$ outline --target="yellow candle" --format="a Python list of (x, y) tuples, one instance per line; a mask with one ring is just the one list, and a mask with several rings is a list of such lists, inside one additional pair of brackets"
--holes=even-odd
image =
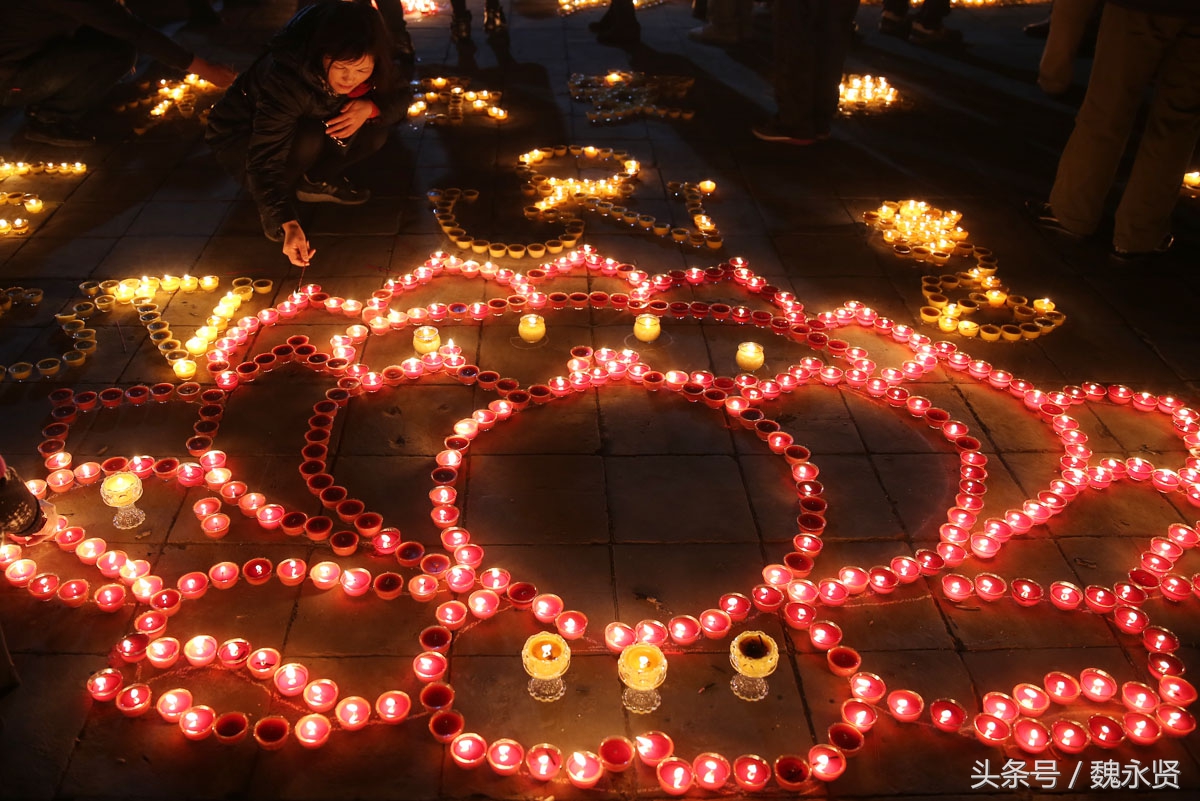
[(413, 348), (419, 354), (425, 354), (437, 351), (441, 344), (440, 336), (437, 328), (432, 326), (420, 326), (414, 330), (413, 341)]
[(631, 159), (625, 161), (623, 166), (627, 175), (636, 176), (640, 170), (640, 163), (636, 160)]
[(753, 372), (761, 368), (764, 362), (764, 353), (763, 348), (760, 344), (753, 342), (745, 342), (738, 345), (736, 356), (736, 360), (737, 366), (741, 369), (749, 372)]
[(1042, 298), (1036, 299), (1032, 302), (1033, 307), (1036, 311), (1044, 314), (1044, 313), (1055, 310), (1055, 303), (1048, 298)]
[(186, 274), (180, 279), (180, 289), (185, 292), (193, 292), (197, 290), (199, 286), (199, 281), (196, 277)]
[(525, 314), (520, 319), (518, 330), (518, 334), (522, 340), (528, 343), (535, 343), (540, 341), (544, 338), (546, 331), (544, 318), (535, 314)]
[(742, 675), (754, 678), (761, 678), (771, 675), (777, 667), (779, 655), (777, 643), (773, 638), (761, 631), (745, 631), (735, 637), (730, 646), (730, 661), (735, 670)]
[(116, 507), (127, 506), (135, 502), (141, 494), (141, 480), (134, 474), (130, 472), (118, 472), (106, 477), (101, 486), (101, 493), (102, 499), (107, 505)]
[(659, 318), (655, 315), (651, 314), (640, 314), (635, 319), (635, 324), (633, 330), (634, 335), (637, 340), (648, 343), (654, 341), (660, 336), (661, 330), (661, 326)]
[(938, 327), (942, 332), (949, 333), (956, 331), (958, 328), (958, 321), (957, 317), (947, 314), (942, 314), (938, 320)]
[(1007, 293), (999, 289), (990, 289), (985, 293), (990, 306), (995, 307), (1001, 307), (1005, 305), (1007, 301)]
[(216, 339), (219, 333), (217, 329), (212, 326), (206, 325), (198, 328), (195, 333), (195, 337), (210, 343)]
[(173, 363), (172, 368), (176, 377), (182, 380), (189, 380), (194, 377), (197, 367), (196, 362), (191, 359), (178, 359)]
[(135, 288), (120, 285), (116, 289), (114, 293), (117, 302), (124, 304), (130, 303), (133, 299), (135, 295)]
[(618, 672), (620, 680), (630, 689), (638, 691), (648, 691), (659, 687), (665, 679), (667, 668), (667, 661), (663, 653), (657, 646), (647, 643), (637, 643), (626, 648), (621, 652), (618, 662)]
[(160, 287), (163, 291), (170, 292), (177, 291), (180, 287), (181, 281), (178, 277), (168, 274), (163, 276), (160, 282)]
[(1200, 171), (1195, 171), (1184, 174), (1184, 183), (1190, 188), (1200, 188)]
[(697, 185), (700, 191), (705, 194), (715, 193), (716, 185), (714, 181), (707, 179), (702, 181)]
[(24, 207), (27, 212), (32, 214), (42, 212), (44, 209), (44, 203), (38, 196), (32, 196), (26, 198), (23, 202)]
[(571, 652), (567, 642), (559, 635), (543, 631), (528, 638), (522, 650), (522, 662), (525, 670), (533, 679), (548, 680), (559, 678), (569, 669)]
[(979, 324), (969, 320), (962, 320), (958, 322), (957, 330), (959, 334), (968, 337), (976, 337), (979, 331)]
[(199, 284), (200, 288), (206, 291), (212, 291), (216, 289), (219, 283), (219, 278), (214, 275), (207, 275), (199, 278)]

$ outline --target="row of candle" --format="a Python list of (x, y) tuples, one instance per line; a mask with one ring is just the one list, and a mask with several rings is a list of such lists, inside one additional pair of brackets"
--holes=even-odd
[[(1009, 290), (996, 275), (997, 261), (991, 250), (973, 245), (967, 232), (957, 225), (962, 215), (956, 211), (945, 212), (922, 201), (886, 201), (877, 209), (864, 213), (865, 222), (883, 233), (885, 241), (893, 244), (895, 253), (942, 267), (955, 257), (974, 258), (977, 263), (969, 269), (946, 275), (922, 277), (922, 291), (927, 302), (918, 312), (922, 321), (935, 326), (943, 333), (955, 333), (968, 338), (977, 337), (987, 342), (1031, 340), (1050, 333), (1067, 319), (1049, 298), (1041, 298), (1029, 304), (1026, 298)], [(967, 318), (980, 309), (1003, 309), (1010, 315), (1009, 323), (982, 323)], [(948, 296), (955, 290), (967, 292), (966, 297), (953, 300)]]
[(612, 71), (603, 75), (572, 74), (568, 81), (568, 88), (573, 100), (590, 104), (593, 108), (586, 113), (590, 123), (606, 123), (626, 121), (642, 115), (676, 119), (692, 119), (694, 112), (676, 105), (687, 95), (695, 80), (689, 77), (648, 75), (640, 72)]
[[(607, 6), (607, 0), (558, 0), (558, 13), (565, 16), (580, 11)], [(643, 9), (653, 7), (659, 4), (664, 0), (631, 0), (635, 9)]]
[[(465, 113), (487, 116), (498, 121), (506, 120), (509, 112), (500, 105), (502, 93), (498, 91), (468, 89), (470, 79), (438, 76), (413, 82), (414, 93), (407, 112), (409, 119), (426, 116), (426, 124), (461, 123)], [(446, 106), (445, 112), (431, 112), (431, 106)]]
[(882, 76), (845, 74), (839, 84), (839, 111), (844, 114), (867, 112), (877, 112), (891, 107), (900, 100), (897, 90)]
[[(853, 319), (861, 324), (861, 317), (866, 317), (869, 315), (863, 315), (862, 314), (860, 318), (859, 312), (863, 310), (860, 308), (851, 308), (847, 307), (846, 310), (852, 313)], [(1030, 389), (1024, 389), (1022, 393), (1027, 393), (1031, 391)], [(954, 355), (954, 351), (945, 351), (950, 355)], [(1120, 397), (1124, 394), (1118, 392), (1116, 397)], [(928, 343), (922, 343), (918, 346), (924, 346), (922, 345)], [(893, 331), (893, 337), (896, 335)], [(835, 318), (838, 315), (834, 314)], [(993, 383), (990, 380), (989, 383)], [(1119, 400), (1115, 402), (1120, 402)], [(882, 333), (882, 330), (879, 332)], [(1178, 407), (1175, 408), (1178, 409)]]
[(0, 157), (0, 180), (13, 176), (24, 176), (41, 174), (67, 176), (76, 176), (86, 174), (88, 166), (82, 162), (26, 162), (22, 161), (12, 162)]

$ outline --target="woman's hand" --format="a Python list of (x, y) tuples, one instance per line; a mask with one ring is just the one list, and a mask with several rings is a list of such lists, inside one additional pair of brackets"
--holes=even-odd
[(377, 112), (375, 105), (371, 101), (363, 99), (352, 99), (343, 106), (339, 114), (326, 121), (326, 133), (333, 138), (343, 140), (348, 138), (358, 131), (365, 122)]
[(306, 236), (300, 225), (297, 221), (292, 220), (282, 224), (284, 236), (282, 252), (294, 266), (307, 267), (315, 253), (315, 249), (311, 248)]

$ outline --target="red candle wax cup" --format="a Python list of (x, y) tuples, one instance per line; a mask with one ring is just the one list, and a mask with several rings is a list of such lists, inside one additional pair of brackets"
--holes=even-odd
[(827, 744), (819, 744), (814, 746), (809, 750), (808, 759), (813, 776), (822, 781), (833, 781), (843, 774), (847, 766), (846, 756), (835, 746)]
[(661, 789), (669, 795), (674, 796), (681, 796), (686, 794), (692, 786), (694, 779), (694, 774), (690, 763), (685, 760), (675, 757), (669, 757), (656, 765), (656, 775)]
[(1188, 707), (1197, 700), (1197, 691), (1193, 684), (1179, 676), (1164, 676), (1159, 679), (1158, 690), (1163, 702), (1180, 707)]
[(1021, 683), (1014, 687), (1012, 697), (1019, 709), (1020, 714), (1030, 717), (1040, 717), (1048, 710), (1051, 700), (1050, 695), (1039, 686), (1029, 683)]
[(318, 713), (312, 713), (302, 717), (297, 721), (294, 731), (294, 735), (301, 746), (312, 749), (321, 747), (326, 743), (332, 730), (332, 724), (325, 715)]
[(774, 764), (774, 772), (777, 783), (785, 790), (796, 791), (803, 789), (812, 777), (812, 772), (809, 765), (803, 758), (793, 755), (784, 755), (777, 758)]
[(178, 723), (183, 714), (193, 706), (193, 696), (187, 689), (177, 688), (163, 693), (159, 698), (156, 704), (156, 710), (165, 723)]
[(548, 743), (542, 743), (531, 747), (526, 755), (525, 762), (527, 768), (534, 779), (544, 782), (548, 782), (558, 774), (562, 764), (562, 755), (560, 749)]
[(430, 718), (428, 727), (435, 740), (442, 743), (447, 743), (451, 741), (463, 731), (464, 721), (462, 714), (452, 710), (443, 710), (434, 713)]
[(204, 705), (198, 705), (185, 710), (179, 718), (178, 724), (185, 737), (190, 740), (202, 740), (211, 735), (215, 724), (216, 714), (212, 708)]
[(1049, 729), (1038, 721), (1026, 718), (1022, 718), (1013, 725), (1012, 735), (1016, 744), (1023, 752), (1031, 754), (1041, 754), (1052, 744), (1052, 737)]
[(587, 628), (587, 617), (581, 612), (573, 610), (567, 610), (557, 616), (554, 621), (556, 629), (561, 636), (568, 640), (577, 640), (583, 636)]
[[(895, 690), (887, 695), (887, 703), (893, 717), (899, 722), (914, 722), (920, 717), (924, 708), (924, 701), (920, 695), (910, 690)], [(816, 766), (814, 761), (814, 771)]]
[(1162, 735), (1162, 728), (1153, 715), (1140, 712), (1126, 712), (1122, 719), (1122, 723), (1128, 739), (1139, 745), (1153, 745)]
[(94, 596), (94, 599), (99, 609), (105, 612), (116, 612), (124, 606), (126, 595), (126, 590), (121, 584), (107, 584), (97, 589)]
[(87, 681), (87, 688), (88, 692), (94, 700), (103, 702), (113, 700), (124, 686), (124, 676), (114, 668), (105, 668), (91, 675)]
[(1051, 727), (1052, 738), (1056, 747), (1060, 752), (1073, 755), (1081, 752), (1090, 744), (1090, 737), (1086, 729), (1075, 721), (1061, 719), (1054, 722)]
[(672, 738), (660, 731), (651, 731), (638, 735), (635, 739), (636, 749), (640, 760), (649, 767), (655, 767), (674, 753), (674, 744)]
[(406, 718), (411, 708), (411, 702), (408, 695), (402, 691), (396, 690), (383, 692), (376, 700), (375, 711), (383, 722), (391, 724), (399, 723)]
[(339, 583), (344, 593), (349, 597), (360, 597), (364, 595), (372, 588), (372, 577), (369, 571), (364, 568), (350, 568), (343, 571), (339, 577)]
[(733, 767), (733, 773), (737, 786), (743, 790), (756, 791), (763, 789), (770, 780), (772, 773), (771, 765), (759, 755), (741, 755), (734, 760)]
[(972, 725), (975, 734), (978, 740), (986, 745), (1000, 745), (1010, 736), (1011, 728), (1009, 724), (996, 716), (985, 714), (979, 714), (974, 717)]
[(1183, 737), (1193, 732), (1196, 727), (1196, 720), (1192, 714), (1176, 705), (1164, 703), (1159, 705), (1154, 712), (1156, 722), (1160, 725), (1163, 734), (1174, 737)]
[(1080, 673), (1079, 682), (1080, 689), (1085, 698), (1100, 703), (1106, 702), (1114, 697), (1118, 689), (1117, 681), (1108, 673), (1097, 668), (1086, 668)]
[(617, 773), (627, 770), (632, 764), (636, 752), (633, 741), (621, 736), (613, 736), (605, 739), (601, 742), (599, 750), (599, 758), (605, 770)]
[(938, 699), (930, 704), (930, 709), (932, 721), (935, 727), (942, 731), (951, 732), (959, 732), (966, 719), (966, 711), (962, 706), (952, 699)]

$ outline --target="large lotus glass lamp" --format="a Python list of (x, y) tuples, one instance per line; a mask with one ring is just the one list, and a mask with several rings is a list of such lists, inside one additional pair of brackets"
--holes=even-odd
[(133, 529), (145, 522), (145, 513), (136, 506), (136, 501), (141, 497), (143, 490), (141, 480), (132, 472), (118, 472), (106, 477), (101, 485), (100, 493), (103, 502), (117, 510), (112, 523), (117, 529)]

